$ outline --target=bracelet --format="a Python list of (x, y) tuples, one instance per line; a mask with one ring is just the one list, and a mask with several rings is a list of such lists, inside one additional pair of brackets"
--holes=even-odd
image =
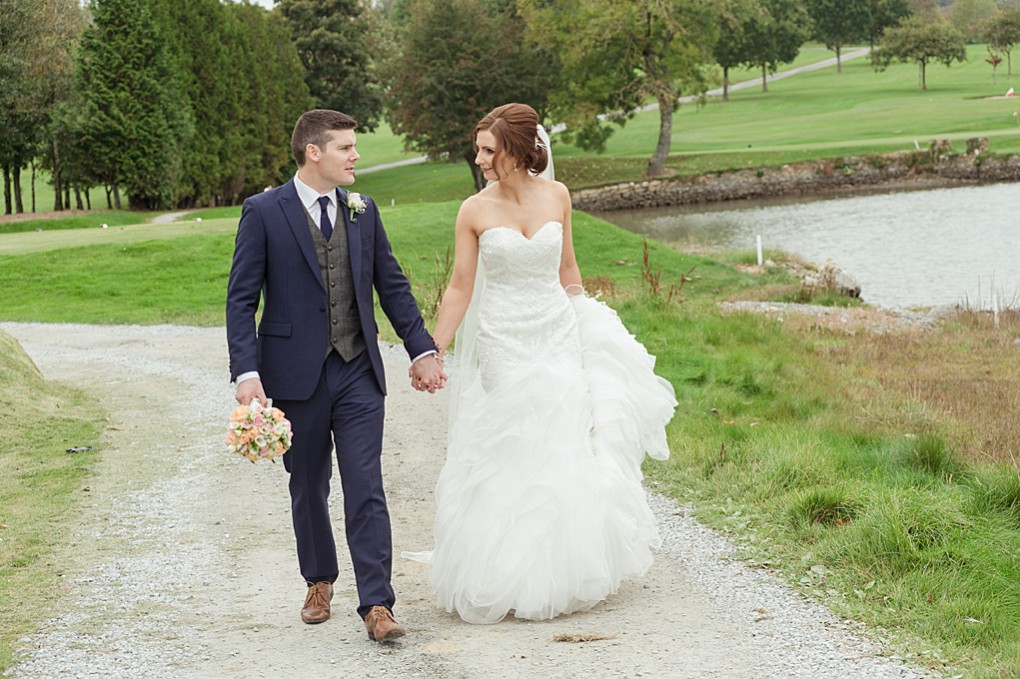
[[(576, 294), (584, 295), (584, 289), (582, 285), (578, 284), (570, 284), (564, 287), (565, 292), (569, 295), (578, 295)], [(575, 288), (579, 291), (575, 293), (571, 293), (571, 288)]]

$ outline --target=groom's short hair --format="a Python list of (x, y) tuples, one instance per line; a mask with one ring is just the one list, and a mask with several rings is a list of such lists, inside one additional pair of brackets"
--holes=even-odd
[(293, 154), (298, 166), (302, 167), (305, 163), (305, 149), (309, 143), (323, 149), (329, 141), (329, 131), (354, 129), (358, 126), (355, 119), (344, 113), (332, 110), (318, 109), (305, 112), (298, 120), (293, 130), (291, 144)]

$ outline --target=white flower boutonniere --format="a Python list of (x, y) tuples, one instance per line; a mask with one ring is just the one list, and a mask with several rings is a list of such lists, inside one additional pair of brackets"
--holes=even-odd
[(364, 213), (367, 208), (367, 203), (365, 198), (360, 194), (356, 192), (351, 192), (347, 194), (346, 204), (349, 209), (350, 218), (353, 223), (357, 219), (356, 215)]

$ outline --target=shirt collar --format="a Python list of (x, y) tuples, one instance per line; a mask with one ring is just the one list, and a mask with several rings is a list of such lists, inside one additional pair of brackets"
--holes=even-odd
[(321, 194), (316, 190), (306, 184), (295, 173), (294, 182), (296, 191), (302, 204), (306, 209), (311, 210), (312, 206), (315, 205), (321, 195), (328, 195), (330, 199), (331, 204), (336, 204), (337, 198), (335, 189), (327, 194)]

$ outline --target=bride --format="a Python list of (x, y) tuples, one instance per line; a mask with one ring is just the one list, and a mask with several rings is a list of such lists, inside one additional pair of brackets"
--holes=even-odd
[(430, 561), (430, 580), (440, 606), (472, 623), (496, 623), (508, 615), (537, 620), (588, 609), (616, 591), (623, 579), (644, 574), (652, 560), (650, 549), (659, 545), (657, 526), (642, 489), (640, 465), (645, 452), (662, 460), (668, 456), (664, 429), (676, 405), (671, 385), (653, 374), (654, 359), (630, 335), (610, 308), (585, 296), (571, 238), (571, 200), (566, 186), (552, 180), (548, 142), (535, 111), (525, 104), (508, 104), (494, 109), (475, 126), (476, 161), (490, 185), (464, 202), (456, 220), (454, 269), (440, 308), (434, 336), (442, 356), (457, 331), (447, 458), (438, 480), (434, 551), (408, 556)]

